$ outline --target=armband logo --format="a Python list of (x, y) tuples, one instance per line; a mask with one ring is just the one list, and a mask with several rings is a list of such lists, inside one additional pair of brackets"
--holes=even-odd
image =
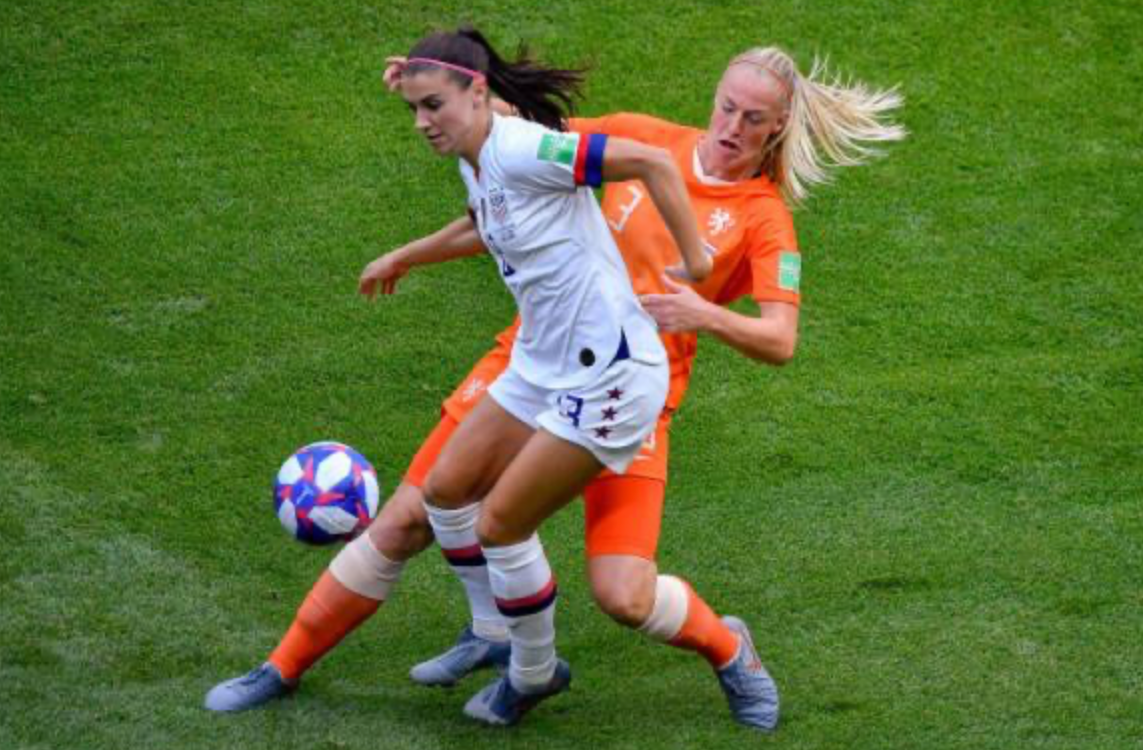
[(556, 133), (547, 133), (541, 139), (536, 157), (542, 161), (559, 163), (569, 166), (573, 165), (578, 145), (578, 134)]
[(779, 288), (783, 290), (798, 293), (800, 287), (801, 265), (801, 256), (797, 252), (787, 251), (781, 251), (779, 255), (778, 284)]

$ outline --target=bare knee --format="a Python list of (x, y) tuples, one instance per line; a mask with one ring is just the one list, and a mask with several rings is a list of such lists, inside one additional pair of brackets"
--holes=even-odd
[(654, 578), (647, 581), (644, 577), (618, 578), (592, 576), (591, 584), (593, 596), (601, 610), (615, 621), (627, 627), (637, 628), (643, 625), (650, 616), (654, 606), (655, 594)]
[(533, 530), (520, 527), (519, 523), (508, 514), (502, 512), (486, 503), (481, 509), (481, 513), (476, 526), (476, 534), (481, 545), (485, 547), (502, 547), (526, 541), (532, 535)]
[(469, 471), (454, 468), (441, 462), (432, 469), (424, 482), (423, 493), (424, 499), (433, 506), (445, 509), (455, 509), (463, 507), (471, 502), (473, 498), (479, 496), (477, 487), (478, 483)]
[(384, 506), (378, 516), (370, 526), (367, 532), (374, 547), (389, 559), (396, 561), (404, 561), (414, 556), (432, 544), (434, 538), (423, 503), (421, 491), (412, 485), (402, 484)]

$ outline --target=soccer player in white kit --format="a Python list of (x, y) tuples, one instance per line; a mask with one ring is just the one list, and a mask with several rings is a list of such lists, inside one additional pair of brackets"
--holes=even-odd
[[(554, 642), (556, 584), (536, 532), (544, 520), (572, 500), (604, 467), (622, 473), (654, 427), (668, 389), (667, 359), (653, 321), (639, 306), (620, 256), (590, 188), (606, 180), (641, 179), (679, 246), (686, 274), (699, 281), (711, 271), (680, 174), (667, 152), (623, 139), (559, 132), (579, 75), (542, 67), (526, 59), (511, 64), (501, 59), (477, 31), (466, 29), (427, 36), (409, 53), (400, 92), (415, 114), (415, 125), (440, 155), (457, 155), (468, 194), (469, 215), (517, 303), (522, 322), (509, 367), (447, 443), (425, 483), (426, 508), (436, 539), (455, 568), (486, 562), (495, 603), (508, 624), (512, 653), (508, 672), (475, 695), (464, 708), (467, 715), (490, 724), (511, 725), (540, 700), (564, 690), (571, 680), (568, 665), (556, 657)], [(496, 116), (490, 109), (490, 91), (516, 108), (522, 118)], [(417, 262), (441, 261), (473, 253), (472, 246), (456, 247), (456, 251)]]

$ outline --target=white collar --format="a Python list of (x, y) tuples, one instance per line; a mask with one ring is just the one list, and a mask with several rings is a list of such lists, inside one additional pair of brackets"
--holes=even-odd
[(705, 185), (712, 186), (728, 186), (736, 183), (711, 176), (708, 176), (703, 169), (699, 155), (699, 145), (696, 143), (693, 154), (693, 170), (699, 182)]

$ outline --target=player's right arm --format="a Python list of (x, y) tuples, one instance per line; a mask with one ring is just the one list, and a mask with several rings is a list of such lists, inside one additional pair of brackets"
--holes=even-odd
[(667, 275), (662, 280), (667, 293), (643, 295), (640, 300), (644, 308), (656, 321), (663, 332), (706, 332), (748, 357), (776, 366), (784, 365), (793, 358), (798, 338), (799, 306), (793, 303), (761, 300), (757, 302), (759, 310), (758, 316), (744, 315), (702, 298), (694, 289), (676, 283)]
[(394, 293), (397, 282), (415, 266), (438, 263), (479, 254), (486, 250), (470, 215), (452, 222), (433, 234), (414, 241), (402, 247), (380, 256), (365, 267), (359, 280), (359, 292), (372, 300), (378, 292), (386, 295)]

